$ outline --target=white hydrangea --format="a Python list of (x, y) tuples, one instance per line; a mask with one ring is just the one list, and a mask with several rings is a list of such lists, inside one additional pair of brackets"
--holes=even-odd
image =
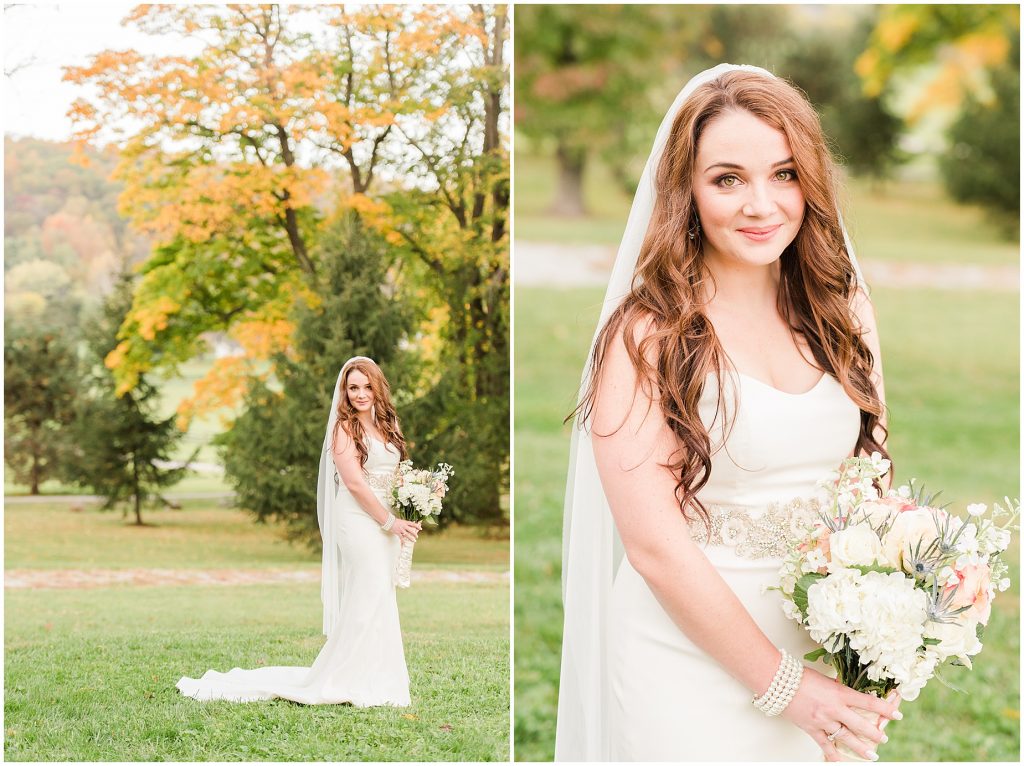
[(812, 639), (823, 645), (838, 634), (845, 634), (857, 629), (861, 623), (861, 604), (860, 593), (856, 586), (860, 573), (856, 570), (842, 568), (811, 585), (808, 591), (807, 627)]
[(841, 645), (843, 636), (848, 637), (852, 649), (857, 652), (863, 664), (868, 667), (868, 677), (877, 680), (890, 677), (899, 683), (909, 681), (914, 675), (919, 661), (918, 654), (928, 610), (928, 598), (925, 592), (914, 587), (913, 581), (899, 573), (870, 572), (865, 575), (854, 569), (840, 569), (812, 585), (808, 591), (808, 629), (812, 638), (829, 649)]
[(929, 646), (928, 650), (918, 656), (912, 666), (908, 677), (899, 684), (898, 690), (901, 698), (907, 701), (912, 701), (916, 699), (925, 685), (934, 675), (934, 671), (941, 658)]

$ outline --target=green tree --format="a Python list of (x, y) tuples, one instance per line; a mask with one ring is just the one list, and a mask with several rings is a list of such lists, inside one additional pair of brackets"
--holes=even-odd
[(156, 412), (159, 400), (157, 388), (142, 375), (134, 387), (120, 396), (116, 395), (114, 377), (102, 362), (117, 343), (116, 335), (125, 313), (131, 306), (133, 277), (122, 273), (115, 288), (104, 302), (101, 312), (86, 326), (85, 333), (89, 353), (85, 362), (73, 420), (67, 435), (68, 458), (64, 464), (64, 474), (68, 480), (104, 496), (103, 510), (113, 509), (122, 503), (133, 511), (135, 525), (143, 525), (142, 508), (150, 502), (168, 503), (161, 491), (180, 481), (199, 448), (180, 467), (162, 468), (158, 464), (169, 462), (184, 433), (177, 429), (174, 416), (162, 419)]
[(474, 63), (469, 72), (450, 72), (420, 96), (425, 109), (432, 102), (452, 105), (427, 133), (414, 134), (404, 119), (397, 126), (416, 152), (409, 173), (428, 179), (430, 191), (407, 191), (389, 196), (392, 216), (382, 224), (391, 240), (403, 247), (423, 273), (422, 284), (433, 292), (436, 308), (445, 313), (439, 332), (443, 343), (427, 374), (427, 391), (409, 410), (408, 421), (417, 438), (417, 458), (424, 463), (449, 462), (458, 471), (445, 505), (450, 520), (493, 524), (508, 523), (501, 507), (501, 496), (508, 486), (509, 422), (509, 268), (508, 238), (509, 186), (507, 76), (504, 52), (508, 31), (506, 9), (474, 6), (471, 22), (476, 32), (461, 53)]
[(244, 410), (228, 431), (214, 438), (224, 462), (227, 480), (236, 491), (236, 504), (251, 513), (260, 522), (283, 523), (288, 538), (317, 546), (320, 542), (316, 511), (317, 474), (326, 423), (338, 371), (348, 358), (363, 354), (376, 360), (388, 378), (414, 455), (416, 451), (415, 435), (410, 433), (404, 414), (417, 374), (412, 353), (400, 351), (400, 342), (407, 339), (415, 318), (409, 302), (394, 301), (396, 254), (377, 233), (366, 229), (355, 215), (341, 215), (318, 243), (312, 254), (323, 264), (319, 306), (311, 307), (300, 301), (295, 308), (296, 329), (291, 353), (274, 356), (275, 381), (256, 379), (244, 398)]
[[(651, 124), (658, 123), (653, 97), (659, 83), (671, 73), (683, 48), (666, 31), (694, 30), (698, 24), (689, 21), (677, 25), (677, 8), (654, 5), (524, 5), (516, 7), (516, 70), (515, 117), (517, 130), (530, 139), (551, 143), (559, 171), (551, 213), (566, 216), (584, 216), (583, 177), (589, 159), (600, 151), (621, 184), (629, 190), (635, 182), (627, 164), (639, 142), (650, 142)], [(701, 9), (689, 7), (683, 12), (696, 19), (702, 14)]]
[(27, 330), (8, 324), (5, 335), (4, 348), (5, 461), (12, 471), (14, 480), (29, 487), (30, 494), (38, 496), (40, 484), (45, 480), (59, 477), (61, 464), (66, 456), (67, 428), (73, 417), (73, 406), (77, 389), (76, 360), (74, 349), (65, 334), (53, 329)]
[[(425, 10), (399, 5), (286, 7), (271, 5), (140, 5), (125, 20), (148, 34), (183, 34), (201, 42), (203, 48), (193, 56), (148, 57), (132, 50), (99, 52), (84, 66), (67, 68), (65, 79), (90, 87), (89, 95), (75, 102), (70, 112), (82, 141), (107, 139), (112, 132), (122, 148), (116, 175), (125, 184), (120, 206), (138, 228), (153, 235), (165, 258), (145, 268), (134, 305), (122, 328), (121, 343), (109, 362), (123, 391), (133, 385), (136, 375), (159, 366), (169, 371), (200, 351), (199, 335), (213, 328), (232, 333), (262, 333), (263, 325), (279, 323), (297, 293), (310, 293), (317, 267), (309, 253), (325, 207), (364, 205), (384, 165), (393, 179), (409, 148), (394, 137), (397, 116), (415, 110), (431, 120), (448, 105), (435, 103), (423, 110), (420, 98), (441, 75), (465, 66), (459, 49), (474, 42), (465, 7), (432, 6)], [(268, 334), (274, 342), (258, 347), (263, 359), (288, 345), (288, 332)], [(245, 375), (236, 379), (232, 398), (246, 387)], [(235, 402), (209, 401), (212, 407)]]
[(1020, 105), (1019, 101), (1020, 75), (1015, 67), (1003, 66), (990, 73), (995, 96), (994, 103), (983, 103), (972, 94), (967, 97), (959, 117), (949, 130), (950, 150), (940, 158), (940, 168), (947, 187), (957, 201), (984, 205), (1012, 236), (1019, 230), (1020, 186)]
[(854, 71), (856, 57), (866, 44), (874, 28), (877, 10), (861, 14), (849, 30), (824, 30), (809, 27), (793, 38), (775, 72), (791, 80), (804, 91), (819, 113), (824, 131), (845, 166), (855, 173), (881, 179), (889, 176), (893, 168), (907, 158), (897, 145), (904, 126), (902, 119), (892, 112), (883, 97), (865, 95)]
[(938, 108), (957, 108), (972, 90), (984, 89), (986, 71), (1003, 64), (1014, 65), (1018, 58), (1013, 52), (1012, 40), (1020, 25), (1020, 6), (1015, 4), (962, 3), (958, 4), (892, 4), (883, 6), (867, 44), (856, 60), (856, 71), (860, 75), (865, 93), (872, 96), (885, 94), (898, 76), (916, 72), (929, 65), (932, 70), (921, 97), (911, 106), (907, 118), (912, 122), (926, 111)]

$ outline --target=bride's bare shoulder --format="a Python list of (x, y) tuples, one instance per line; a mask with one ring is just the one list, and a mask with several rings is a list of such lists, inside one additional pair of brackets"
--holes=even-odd
[(598, 423), (598, 430), (614, 421), (616, 425), (622, 422), (623, 414), (631, 412), (638, 402), (643, 402), (643, 409), (649, 409), (652, 399), (656, 399), (655, 386), (647, 369), (642, 373), (638, 368), (638, 361), (646, 368), (657, 370), (657, 350), (655, 344), (644, 342), (656, 334), (658, 327), (653, 315), (636, 313), (631, 316), (624, 316), (608, 340), (608, 347), (600, 362), (595, 411)]
[(630, 350), (635, 350), (649, 363), (654, 363), (656, 355), (653, 351), (653, 344), (645, 342), (657, 334), (660, 328), (653, 314), (648, 311), (640, 309), (635, 309), (628, 312), (624, 312), (620, 319), (613, 335), (609, 340), (609, 351), (614, 350), (617, 357), (625, 357), (628, 362), (630, 355)]

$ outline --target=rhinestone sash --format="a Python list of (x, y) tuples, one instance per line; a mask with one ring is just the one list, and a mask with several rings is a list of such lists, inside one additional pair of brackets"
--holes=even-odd
[(367, 482), (371, 488), (376, 491), (383, 491), (388, 492), (392, 489), (394, 478), (394, 474), (366, 473)]
[[(392, 489), (394, 480), (394, 474), (372, 473), (364, 473), (367, 483), (371, 489), (375, 491), (388, 493)], [(340, 485), (340, 478), (336, 470), (334, 476), (336, 492)]]
[(699, 518), (690, 523), (690, 536), (698, 544), (732, 548), (737, 556), (748, 559), (783, 558), (819, 518), (820, 500), (799, 497), (784, 503), (771, 503), (764, 507), (763, 513), (753, 514), (751, 508), (734, 506), (714, 505), (707, 506), (711, 524), (710, 536), (706, 525)]

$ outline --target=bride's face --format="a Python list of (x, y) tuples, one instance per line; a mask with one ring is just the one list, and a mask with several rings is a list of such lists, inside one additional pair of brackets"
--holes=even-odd
[(693, 191), (700, 219), (704, 258), (723, 266), (750, 265), (766, 265), (775, 262), (796, 236), (804, 215), (805, 204), (788, 140), (784, 133), (745, 110), (730, 110), (721, 114), (706, 125), (698, 145), (693, 181)]
[(369, 412), (374, 402), (374, 396), (369, 379), (366, 375), (358, 370), (353, 370), (347, 375), (346, 392), (350, 405), (358, 412)]

